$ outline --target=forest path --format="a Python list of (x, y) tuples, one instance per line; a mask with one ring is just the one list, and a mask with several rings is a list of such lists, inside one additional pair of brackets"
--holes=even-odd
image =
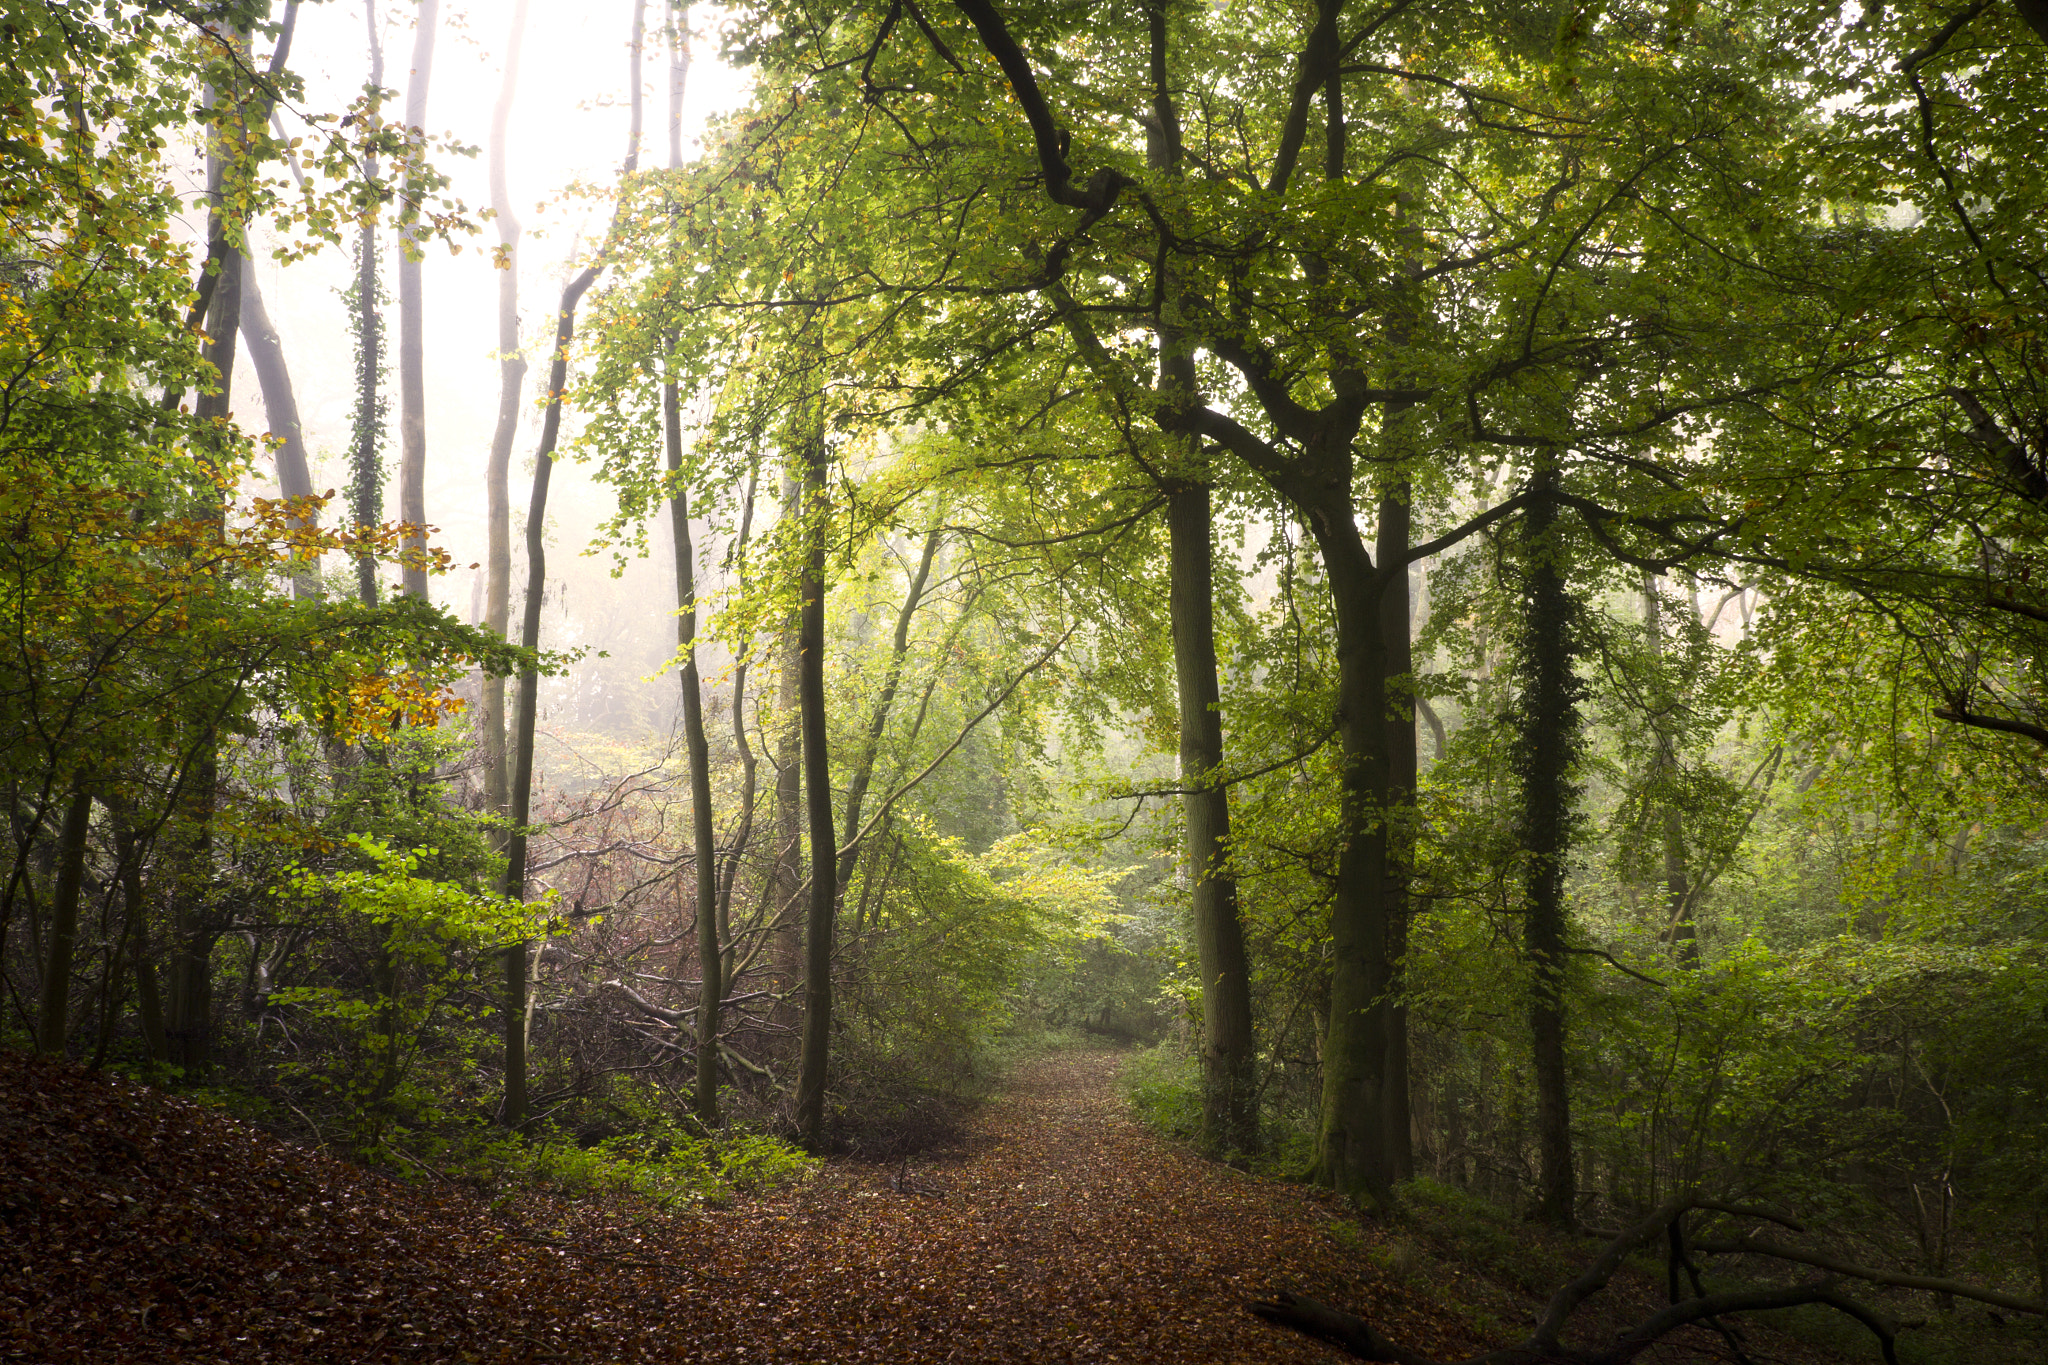
[[(750, 1273), (738, 1276), (729, 1335), (701, 1342), (694, 1359), (934, 1362), (1320, 1362), (1349, 1358), (1254, 1319), (1245, 1304), (1284, 1286), (1357, 1308), (1403, 1340), (1441, 1346), (1469, 1344), (1447, 1315), (1427, 1312), (1371, 1283), (1362, 1251), (1339, 1244), (1339, 1221), (1323, 1197), (1305, 1189), (1254, 1179), (1165, 1143), (1136, 1125), (1117, 1084), (1118, 1054), (1078, 1050), (1030, 1060), (978, 1114), (961, 1149), (912, 1159), (907, 1169), (835, 1161), (804, 1189), (713, 1218), (713, 1235)], [(767, 1316), (781, 1327), (770, 1341), (757, 1334)]]
[(1212, 1362), (1325, 1362), (1341, 1358), (1319, 1344), (1258, 1322), (1245, 1305), (1284, 1286), (1367, 1314), (1394, 1337), (1454, 1359), (1476, 1344), (1434, 1300), (1451, 1274), (1398, 1289), (1373, 1274), (1357, 1233), (1325, 1195), (1212, 1165), (1139, 1129), (1116, 1085), (1117, 1054), (1073, 1051), (1022, 1063), (955, 1148), (897, 1166), (835, 1160), (803, 1184), (724, 1208), (665, 1212), (609, 1196), (566, 1202), (527, 1192), (495, 1206), (451, 1180), (403, 1181), (291, 1146), (191, 1100), (0, 1047), (0, 1362), (108, 1365), (309, 1365), (744, 1362), (1208, 1365)]

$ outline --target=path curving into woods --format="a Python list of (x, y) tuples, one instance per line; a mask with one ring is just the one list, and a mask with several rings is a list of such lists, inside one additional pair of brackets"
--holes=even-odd
[(1129, 1119), (1111, 1052), (1069, 1052), (1024, 1063), (956, 1147), (895, 1166), (835, 1161), (803, 1186), (720, 1210), (673, 1215), (602, 1202), (495, 1209), (455, 1185), (407, 1184), (294, 1149), (195, 1104), (78, 1070), (0, 1051), (0, 1361), (377, 1361), (1062, 1362), (1323, 1362), (1342, 1358), (1322, 1345), (1260, 1324), (1244, 1305), (1283, 1286), (1370, 1313), (1391, 1335), (1450, 1354), (1472, 1344), (1449, 1313), (1375, 1280), (1317, 1193), (1248, 1177), (1158, 1141)]

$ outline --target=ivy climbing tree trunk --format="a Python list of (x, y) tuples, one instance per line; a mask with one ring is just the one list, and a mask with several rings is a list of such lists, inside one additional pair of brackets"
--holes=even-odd
[[(426, 552), (424, 486), (426, 453), (423, 354), (424, 317), (420, 247), (416, 224), (418, 185), (409, 175), (405, 191), (408, 204), (403, 217), (416, 220), (413, 227), (400, 228), (398, 274), (400, 426), (400, 518), (409, 528), (402, 541), (408, 558), (401, 568), (403, 592), (424, 600), (430, 591), (423, 559)], [(414, 46), (405, 102), (405, 122), (410, 136), (423, 137), (440, 0), (419, 0)]]
[[(375, 526), (382, 518), (382, 480), (381, 457), (386, 411), (383, 393), (383, 355), (382, 287), (378, 259), (377, 233), (374, 220), (366, 216), (359, 229), (356, 246), (356, 276), (353, 289), (356, 366), (356, 406), (351, 447), (350, 515), (359, 527)], [(371, 61), (369, 85), (374, 90), (383, 86), (383, 55), (374, 0), (365, 0), (364, 14)], [(379, 593), (375, 561), (366, 554), (356, 558), (358, 598), (366, 605), (375, 605)], [(380, 172), (376, 156), (365, 155), (361, 168), (365, 181), (374, 185)]]
[[(529, 0), (517, 0), (507, 43), (505, 66), (493, 111), (489, 163), (490, 195), (499, 242), (497, 329), (500, 385), (498, 410), (486, 470), (487, 534), (484, 625), (502, 637), (508, 632), (510, 571), (509, 464), (519, 425), (523, 382), (528, 365), (521, 349), (518, 306), (518, 246), (522, 228), (511, 207), (508, 184), (509, 120), (516, 92)], [(493, 812), (506, 811), (508, 794), (505, 746), (505, 678), (492, 675), (482, 679), (480, 724), (486, 806)]]

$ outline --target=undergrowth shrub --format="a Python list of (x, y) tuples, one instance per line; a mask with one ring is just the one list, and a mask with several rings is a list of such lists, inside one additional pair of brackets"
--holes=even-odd
[(1198, 1063), (1170, 1039), (1151, 1048), (1130, 1054), (1121, 1072), (1121, 1081), (1139, 1122), (1163, 1136), (1179, 1141), (1195, 1141), (1200, 1135), (1202, 1104)]

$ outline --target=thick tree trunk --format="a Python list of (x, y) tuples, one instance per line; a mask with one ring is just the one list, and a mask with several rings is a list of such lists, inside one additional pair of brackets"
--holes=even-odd
[(1525, 518), (1523, 693), (1518, 708), (1517, 756), (1523, 784), (1522, 839), (1526, 868), (1524, 944), (1533, 975), (1529, 1012), (1537, 1102), (1539, 1181), (1534, 1217), (1557, 1226), (1574, 1226), (1576, 1209), (1567, 1061), (1565, 877), (1575, 794), (1571, 773), (1578, 746), (1578, 685), (1574, 675), (1576, 612), (1564, 579), (1563, 549), (1556, 534), (1555, 465), (1540, 468), (1532, 488), (1537, 496)]
[[(242, 272), (240, 332), (261, 390), (270, 435), (278, 441), (275, 456), (280, 492), (287, 499), (312, 497), (314, 493), (300, 415), (279, 334), (267, 312), (256, 276), (255, 262), (244, 259)], [(293, 596), (298, 601), (312, 600), (321, 596), (317, 560), (297, 563), (293, 570)], [(310, 530), (318, 524), (315, 517), (294, 518), (294, 525)]]
[(803, 499), (800, 511), (806, 546), (799, 631), (799, 694), (805, 803), (810, 846), (809, 885), (805, 923), (804, 1017), (795, 1117), (805, 1147), (815, 1153), (824, 1149), (825, 1105), (832, 1004), (832, 966), (837, 895), (836, 856), (823, 668), (826, 609), (826, 543), (829, 532), (828, 458), (821, 421), (802, 436)]
[[(410, 527), (403, 541), (409, 560), (402, 565), (402, 584), (405, 594), (425, 600), (429, 591), (424, 563), (411, 562), (426, 553), (424, 489), (425, 448), (423, 350), (423, 302), (420, 251), (416, 228), (400, 231), (398, 273), (400, 426), (400, 519)], [(414, 48), (405, 104), (405, 121), (408, 128), (423, 136), (440, 0), (419, 0)], [(409, 177), (405, 192), (409, 198), (420, 192)]]
[(68, 1007), (92, 799), (82, 780), (75, 782), (60, 831), (57, 852), (57, 877), (53, 897), (50, 934), (42, 978), (36, 1049), (44, 1054), (61, 1056), (66, 1050)]
[(1340, 819), (1343, 840), (1331, 909), (1330, 1010), (1323, 1050), (1323, 1087), (1315, 1175), (1360, 1207), (1387, 1208), (1397, 1172), (1387, 1146), (1389, 991), (1391, 983), (1388, 867), (1387, 667), (1376, 577), (1346, 499), (1310, 516), (1333, 596), (1339, 669), (1338, 728), (1343, 760)]
[(1214, 1155), (1250, 1153), (1258, 1147), (1258, 1112), (1248, 964), (1234, 881), (1227, 868), (1230, 823), (1228, 790), (1214, 780), (1224, 758), (1214, 637), (1210, 489), (1205, 482), (1176, 487), (1169, 496), (1170, 568), (1170, 613), (1179, 710), (1179, 757), (1184, 819), (1184, 853), (1202, 987), (1203, 1036), (1203, 1146)]
[[(1386, 951), (1389, 977), (1387, 1010), (1385, 1078), (1382, 1110), (1389, 1175), (1398, 1182), (1414, 1175), (1407, 1007), (1402, 995), (1414, 859), (1416, 790), (1419, 770), (1412, 657), (1412, 621), (1407, 555), (1410, 543), (1410, 490), (1403, 482), (1381, 498), (1376, 553), (1383, 585), (1379, 603), (1385, 675), (1402, 681), (1390, 700), (1387, 723), (1387, 861), (1385, 877)], [(1398, 421), (1399, 412), (1389, 410), (1388, 423)]]
[[(519, 345), (517, 251), (521, 228), (511, 206), (507, 175), (509, 118), (515, 95), (529, 0), (518, 0), (513, 16), (502, 79), (493, 112), (489, 161), (490, 195), (504, 263), (497, 273), (500, 390), (498, 410), (486, 470), (487, 532), (484, 625), (503, 637), (509, 626), (510, 537), (509, 524), (509, 463), (519, 424), (523, 381), (528, 366)], [(484, 763), (485, 803), (494, 814), (506, 811), (508, 790), (505, 756), (505, 678), (489, 675), (483, 679), (479, 722)]]

